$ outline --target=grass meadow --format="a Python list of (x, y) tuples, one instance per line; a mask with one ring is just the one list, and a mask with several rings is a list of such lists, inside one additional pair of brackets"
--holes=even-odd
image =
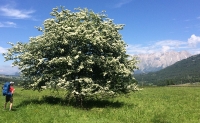
[[(36, 91), (28, 90), (21, 91), (21, 88), (16, 88), (14, 96), (13, 111), (8, 111), (8, 105), (5, 111), (3, 107), (5, 99), (5, 97), (1, 95), (0, 101), (2, 106), (2, 110), (0, 110), (0, 123), (200, 123), (200, 87), (150, 87), (146, 88), (143, 88), (143, 90), (131, 93), (127, 96), (122, 96), (114, 98), (107, 100), (96, 101), (92, 101), (85, 103), (83, 108), (76, 108), (72, 103), (64, 101), (64, 94), (63, 90), (58, 93), (53, 93), (47, 90), (40, 92)], [(55, 94), (58, 97), (54, 97)]]

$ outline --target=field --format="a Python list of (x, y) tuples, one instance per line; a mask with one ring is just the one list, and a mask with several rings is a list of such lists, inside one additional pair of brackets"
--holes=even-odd
[(77, 108), (67, 102), (64, 102), (62, 98), (64, 98), (64, 92), (60, 92), (57, 99), (49, 96), (50, 95), (54, 95), (57, 93), (52, 93), (48, 90), (40, 92), (36, 91), (28, 90), (21, 91), (21, 88), (17, 88), (14, 97), (14, 102), (13, 111), (8, 111), (8, 106), (6, 110), (3, 109), (4, 101), (3, 95), (0, 99), (2, 109), (0, 111), (0, 123), (200, 123), (200, 87), (152, 87), (150, 88), (144, 88), (143, 90), (132, 93), (127, 96), (121, 96), (113, 99), (89, 102), (88, 101), (88, 105), (83, 108)]

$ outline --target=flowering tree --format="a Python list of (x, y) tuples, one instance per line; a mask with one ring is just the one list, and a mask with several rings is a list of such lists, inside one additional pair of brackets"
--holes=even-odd
[(136, 67), (136, 61), (134, 58), (130, 58), (126, 53), (126, 45), (122, 39), (122, 36), (118, 33), (123, 27), (123, 25), (115, 25), (112, 20), (107, 17), (104, 13), (96, 14), (92, 10), (78, 8), (76, 12), (72, 12), (61, 7), (61, 10), (55, 7), (51, 13), (53, 18), (44, 21), (44, 27), (36, 27), (43, 34), (36, 37), (31, 37), (28, 43), (23, 43), (11, 44), (12, 48), (8, 49), (7, 53), (3, 54), (6, 60), (14, 60), (13, 65), (18, 66), (24, 78), (32, 80), (31, 86), (36, 89), (40, 89), (42, 85), (46, 85), (51, 88), (57, 86), (66, 89), (71, 94), (80, 100), (84, 97), (99, 94), (108, 94), (110, 95), (121, 92), (125, 93), (131, 90), (135, 87), (135, 80), (133, 76), (133, 71)]

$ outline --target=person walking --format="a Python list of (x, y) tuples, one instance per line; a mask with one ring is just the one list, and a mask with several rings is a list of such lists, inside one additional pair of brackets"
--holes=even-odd
[(4, 107), (4, 109), (6, 109), (7, 103), (10, 102), (9, 112), (10, 111), (12, 110), (13, 102), (13, 94), (15, 90), (13, 86), (14, 84), (14, 82), (10, 82), (10, 86), (9, 90), (11, 93), (11, 95), (6, 95), (6, 101)]

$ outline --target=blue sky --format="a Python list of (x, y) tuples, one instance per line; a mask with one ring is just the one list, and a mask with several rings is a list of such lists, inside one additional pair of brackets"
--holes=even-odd
[[(7, 49), (11, 47), (7, 42), (17, 43), (18, 41), (23, 42), (29, 42), (29, 37), (33, 37), (42, 34), (33, 27), (38, 26), (42, 26), (44, 20), (50, 18), (51, 18), (50, 13), (53, 10), (51, 9), (61, 5), (70, 10), (74, 12), (74, 8), (79, 8), (77, 7), (92, 9), (95, 13), (99, 13), (104, 9), (109, 18), (114, 19), (114, 24), (125, 24), (124, 29), (119, 33), (123, 36), (123, 40), (128, 44), (127, 51), (131, 55), (144, 53), (165, 52), (170, 50), (181, 51), (186, 50), (192, 54), (196, 54), (200, 53), (200, 10), (199, 6), (200, 4), (200, 0), (0, 0), (0, 53), (6, 52)], [(18, 71), (16, 67), (11, 67), (12, 61), (4, 62), (4, 59), (2, 55), (0, 55), (0, 74), (12, 74)]]

